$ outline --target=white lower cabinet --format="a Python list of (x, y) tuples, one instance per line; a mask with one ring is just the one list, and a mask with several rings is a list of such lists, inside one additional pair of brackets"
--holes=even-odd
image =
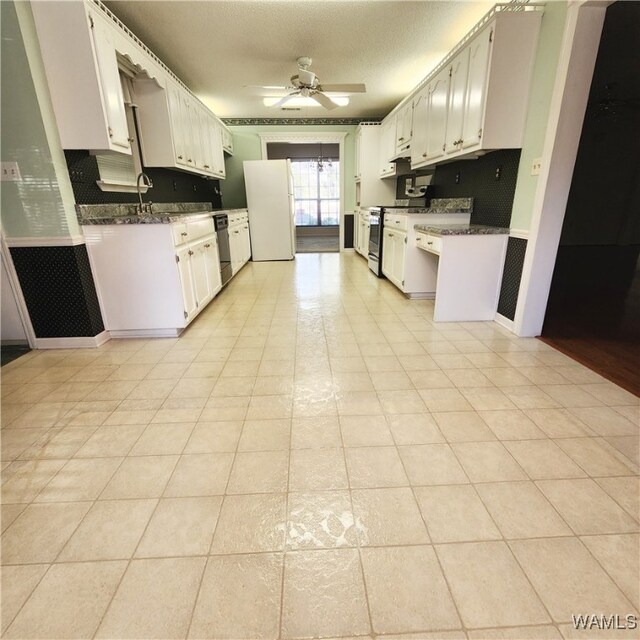
[(152, 224), (86, 225), (83, 229), (106, 329), (114, 337), (136, 337), (177, 336), (221, 290), (220, 264), (217, 238), (211, 216), (202, 215), (171, 224)]
[(437, 265), (426, 252), (421, 250), (418, 245), (414, 225), (419, 224), (469, 224), (470, 214), (395, 214), (385, 213), (383, 233), (382, 260), (382, 271), (389, 281), (410, 298), (432, 298), (436, 296)]
[(356, 234), (357, 242), (354, 246), (357, 252), (368, 260), (370, 228), (369, 217), (369, 212), (362, 212), (356, 216), (356, 222), (358, 229)]
[(497, 308), (508, 239), (508, 234), (470, 235), (435, 235), (417, 232), (415, 246), (428, 262), (431, 270), (435, 270), (437, 279), (434, 312), (434, 321), (479, 321), (494, 320)]
[(234, 275), (251, 259), (251, 248), (249, 227), (248, 220), (248, 213), (244, 211), (229, 215), (229, 225), (228, 230), (232, 269)]

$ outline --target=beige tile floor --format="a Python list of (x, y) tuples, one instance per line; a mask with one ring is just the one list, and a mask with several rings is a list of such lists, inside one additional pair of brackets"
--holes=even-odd
[(575, 632), (570, 624), (572, 613), (635, 614), (639, 608), (638, 399), (535, 339), (519, 339), (493, 323), (433, 324), (431, 301), (407, 301), (387, 282), (374, 279), (359, 256), (301, 255), (292, 263), (249, 264), (179, 339), (111, 341), (99, 349), (33, 352), (2, 369), (2, 631), (6, 638), (335, 638), (339, 637), (515, 639), (637, 637), (638, 632)]

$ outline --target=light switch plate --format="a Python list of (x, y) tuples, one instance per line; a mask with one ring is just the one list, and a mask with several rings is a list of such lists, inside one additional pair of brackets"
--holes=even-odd
[(1, 181), (17, 181), (21, 180), (21, 177), (18, 164), (17, 162), (1, 162)]
[(540, 174), (542, 159), (543, 158), (538, 158), (534, 159), (532, 164), (531, 175), (535, 176)]

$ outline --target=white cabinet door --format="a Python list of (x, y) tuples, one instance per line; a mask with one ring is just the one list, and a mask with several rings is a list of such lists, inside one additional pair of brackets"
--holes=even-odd
[(237, 273), (243, 264), (242, 257), (242, 248), (240, 234), (240, 225), (235, 225), (229, 229), (229, 241), (231, 258), (232, 270), (233, 274)]
[(427, 98), (428, 102), (428, 118), (429, 126), (427, 132), (427, 159), (432, 159), (444, 155), (446, 136), (446, 124), (448, 104), (449, 76), (449, 68), (445, 68), (439, 73), (429, 85)]
[(363, 230), (363, 257), (368, 258), (369, 249), (370, 233), (370, 223), (365, 219)]
[(413, 133), (411, 145), (411, 165), (415, 166), (426, 161), (427, 155), (428, 108), (428, 89), (424, 89), (416, 95), (413, 101)]
[(211, 129), (210, 130), (212, 153), (212, 165), (214, 174), (219, 177), (224, 178), (226, 174), (225, 168), (223, 142), (223, 132), (224, 130), (217, 121), (213, 120)]
[(382, 266), (382, 273), (394, 282), (393, 270), (395, 247), (395, 232), (385, 230), (383, 237)]
[(232, 135), (230, 131), (223, 127), (222, 128), (222, 132), (223, 150), (231, 154), (233, 153), (233, 140)]
[(484, 112), (490, 55), (492, 43), (493, 28), (487, 28), (474, 39), (469, 46), (469, 56), (467, 90), (465, 104), (465, 114), (462, 138), (462, 147), (465, 148), (480, 143), (482, 136), (482, 124), (484, 116)]
[(402, 289), (404, 285), (404, 281), (406, 244), (406, 234), (396, 233), (394, 240), (394, 250), (392, 268), (393, 280), (398, 288)]
[(184, 306), (184, 317), (187, 322), (193, 318), (197, 311), (193, 272), (191, 258), (189, 254), (190, 249), (186, 247), (176, 252), (177, 264), (182, 290), (182, 294)]
[(412, 137), (413, 117), (413, 103), (411, 102), (406, 105), (397, 113), (396, 132), (396, 146), (398, 150), (406, 147), (406, 145), (410, 143)]
[(395, 137), (396, 119), (393, 117), (383, 122), (381, 126), (379, 152), (379, 172), (381, 176), (392, 175), (395, 171), (395, 163), (389, 161), (395, 154)]
[(203, 308), (211, 299), (213, 294), (210, 288), (210, 278), (208, 274), (208, 264), (206, 258), (204, 246), (205, 240), (193, 245), (187, 250), (191, 263), (191, 268), (193, 280), (193, 284), (196, 301), (196, 307), (199, 309)]
[(184, 128), (185, 120), (183, 116), (183, 110), (182, 91), (178, 86), (171, 83), (167, 83), (168, 99), (169, 114), (171, 125), (175, 159), (176, 164), (187, 165), (186, 132)]
[(106, 117), (110, 142), (115, 150), (130, 153), (130, 139), (127, 121), (122, 88), (112, 30), (96, 15), (88, 14), (92, 25), (91, 32), (95, 50), (96, 62)]
[(213, 297), (220, 291), (222, 286), (220, 270), (219, 251), (216, 238), (212, 237), (203, 242), (203, 250), (206, 271), (209, 284), (209, 289), (211, 293), (211, 297)]
[(361, 142), (362, 132), (360, 128), (356, 133), (355, 140), (355, 167), (354, 176), (356, 180), (359, 180), (361, 176), (361, 160), (360, 156), (361, 152)]
[(467, 82), (469, 63), (469, 49), (465, 48), (462, 52), (455, 57), (451, 64), (450, 71), (450, 81), (448, 110), (446, 128), (446, 151), (449, 152), (457, 151), (462, 143), (464, 116), (466, 102)]
[(251, 257), (251, 252), (250, 235), (248, 223), (244, 223), (241, 227), (241, 231), (240, 235), (242, 246), (242, 250), (243, 264), (249, 261)]

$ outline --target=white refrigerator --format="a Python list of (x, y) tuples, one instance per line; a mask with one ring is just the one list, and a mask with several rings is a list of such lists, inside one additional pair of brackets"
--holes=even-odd
[(252, 260), (259, 261), (292, 260), (295, 254), (295, 217), (292, 174), (289, 160), (257, 160), (243, 162), (252, 251)]

